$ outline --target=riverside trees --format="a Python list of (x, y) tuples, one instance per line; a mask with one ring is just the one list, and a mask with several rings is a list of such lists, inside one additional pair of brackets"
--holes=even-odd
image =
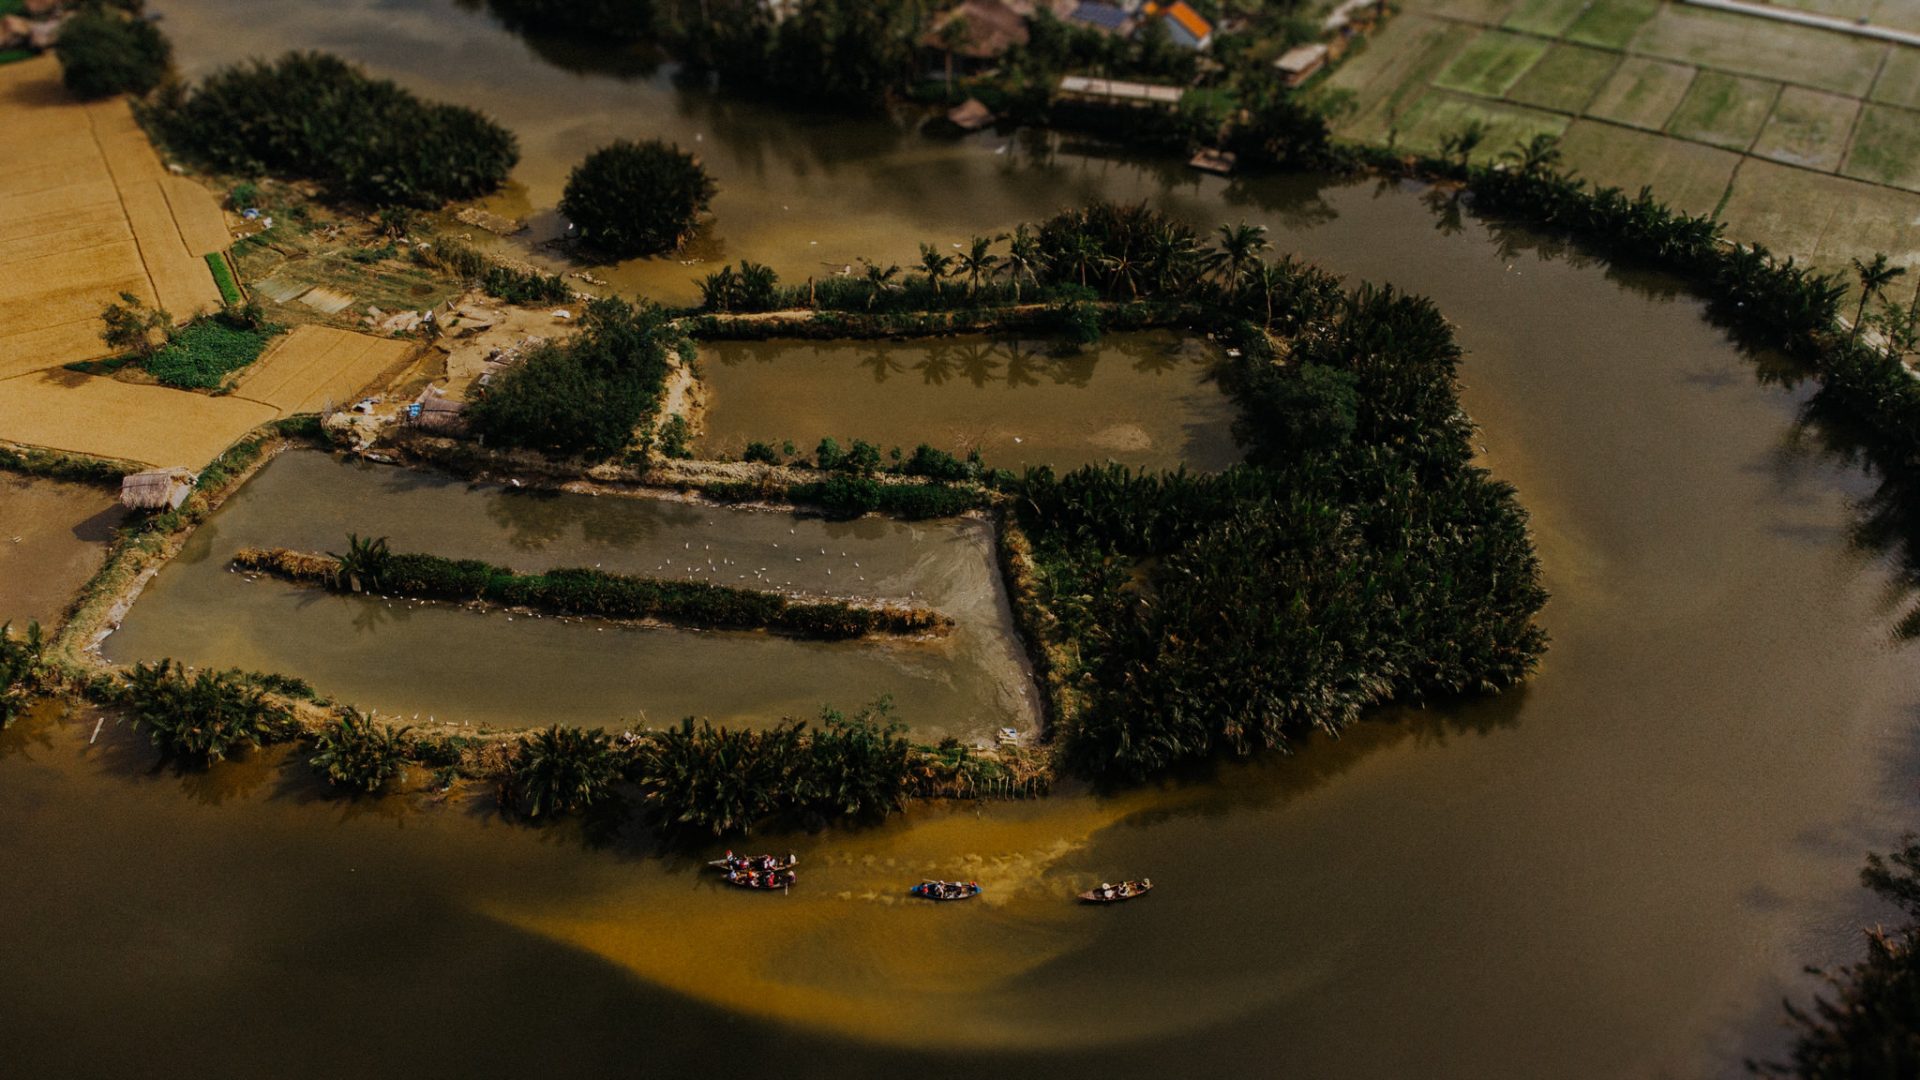
[(476, 197), (497, 190), (518, 158), (517, 142), (510, 132), (474, 109), (423, 101), (391, 81), (370, 78), (356, 67), (328, 54), (290, 52), (271, 62), (256, 61), (220, 70), (195, 88), (163, 99), (150, 113), (156, 127), (176, 152), (235, 173), (272, 173), (314, 179), (336, 197), (374, 204), (436, 208), (448, 201)]
[(578, 229), (582, 242), (612, 257), (627, 258), (676, 251), (692, 232), (716, 191), (716, 185), (693, 156), (657, 139), (641, 143), (619, 140), (594, 152), (570, 173), (559, 207)]

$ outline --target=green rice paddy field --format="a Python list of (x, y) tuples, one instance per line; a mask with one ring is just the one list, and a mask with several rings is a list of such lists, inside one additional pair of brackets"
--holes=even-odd
[[(1680, 0), (1402, 0), (1401, 12), (1327, 79), (1329, 88), (1352, 92), (1352, 106), (1337, 123), (1345, 137), (1435, 151), (1446, 136), (1477, 120), (1489, 127), (1475, 159), (1493, 160), (1536, 132), (1559, 135), (1567, 166), (1595, 182), (1636, 190), (1645, 184), (1674, 206), (1724, 219), (1733, 239), (1758, 243), (1826, 269), (1844, 269), (1852, 257), (1883, 250), (1902, 264), (1920, 268), (1920, 48), (1695, 6)], [(1920, 33), (1920, 5), (1897, 0), (1777, 0), (1781, 6)]]

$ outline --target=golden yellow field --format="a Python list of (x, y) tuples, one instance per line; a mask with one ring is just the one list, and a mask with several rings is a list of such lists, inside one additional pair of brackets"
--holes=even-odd
[(281, 415), (272, 406), (231, 396), (216, 397), (57, 369), (18, 376), (0, 383), (0, 439), (96, 456), (125, 459), (163, 466), (201, 467), (251, 429)]
[(350, 406), (354, 397), (382, 374), (403, 364), (411, 350), (411, 342), (365, 335), (309, 323), (294, 330), (245, 371), (233, 389), (233, 396), (269, 405), (286, 415)]
[(218, 202), (198, 183), (168, 174), (122, 98), (85, 105), (71, 100), (60, 85), (57, 62), (49, 57), (0, 66), (0, 145), (9, 148), (0, 167), (0, 379), (103, 355), (98, 314), (123, 291), (165, 308), (179, 320), (220, 305), (220, 296), (202, 256), (226, 248), (229, 238)]

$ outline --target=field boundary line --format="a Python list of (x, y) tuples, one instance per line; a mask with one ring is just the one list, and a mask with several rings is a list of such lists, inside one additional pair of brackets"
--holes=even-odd
[(1683, 4), (1735, 14), (1749, 16), (1911, 46), (1920, 47), (1920, 34), (1796, 10), (1744, 2), (1740, 0), (1678, 0)]
[(156, 307), (161, 305), (159, 286), (147, 257), (147, 253), (126, 203), (126, 197), (108, 159), (105, 146), (101, 143), (99, 128), (93, 113), (89, 110), (86, 114), (89, 135), (95, 146), (101, 162), (106, 170), (124, 221), (140, 256), (141, 271), (146, 277), (150, 294)]

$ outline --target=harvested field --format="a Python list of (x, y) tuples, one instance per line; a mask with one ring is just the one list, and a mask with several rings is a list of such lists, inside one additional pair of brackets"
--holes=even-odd
[(160, 466), (184, 465), (196, 468), (211, 460), (247, 431), (280, 415), (273, 407), (231, 396), (217, 397), (57, 370), (20, 375), (0, 383), (0, 439), (72, 452), (142, 462)]
[(1403, 144), (1414, 149), (1437, 151), (1443, 138), (1475, 121), (1486, 125), (1487, 133), (1477, 153), (1479, 161), (1494, 160), (1518, 143), (1524, 143), (1537, 134), (1561, 135), (1569, 123), (1566, 116), (1518, 106), (1494, 103), (1435, 90), (1422, 97), (1403, 119)]
[(1589, 7), (1588, 0), (1521, 0), (1504, 22), (1503, 27), (1549, 37), (1559, 37)]
[(1719, 204), (1741, 159), (1733, 152), (1589, 120), (1579, 120), (1569, 127), (1561, 146), (1568, 166), (1598, 184), (1617, 186), (1633, 195), (1643, 186), (1651, 186), (1658, 196), (1677, 208), (1695, 214), (1712, 214)]
[(1870, 98), (1876, 102), (1912, 108), (1920, 108), (1920, 49), (1896, 46), (1891, 49), (1886, 62), (1875, 81)]
[(1769, 81), (1740, 77), (1712, 71), (1700, 71), (1679, 107), (1669, 119), (1667, 130), (1670, 134), (1731, 149), (1744, 151), (1752, 146), (1780, 94), (1780, 85)]
[[(1743, 161), (1722, 216), (1732, 237), (1764, 243), (1780, 255), (1790, 255), (1825, 270), (1845, 271), (1849, 255), (1885, 251), (1897, 264), (1920, 269), (1920, 231), (1913, 224), (1920, 202), (1910, 194), (1871, 184), (1750, 158)], [(1896, 284), (1901, 296), (1912, 295), (1912, 277)]]
[(1546, 52), (1547, 43), (1538, 38), (1501, 31), (1487, 31), (1480, 35), (1433, 79), (1435, 85), (1464, 92), (1493, 97), (1500, 97)]
[(1498, 25), (1515, 5), (1515, 0), (1429, 0), (1420, 4), (1419, 10), (1446, 18), (1489, 26)]
[(1836, 170), (1840, 165), (1860, 103), (1856, 99), (1790, 86), (1785, 88), (1753, 148), (1754, 154), (1786, 163), (1824, 171)]
[(1660, 0), (1594, 0), (1566, 30), (1565, 37), (1570, 41), (1614, 49), (1624, 48), (1661, 6)]
[(1695, 73), (1692, 67), (1639, 57), (1630, 57), (1623, 61), (1595, 98), (1588, 110), (1588, 115), (1647, 130), (1660, 131), (1686, 95)]
[(1865, 106), (1860, 116), (1849, 156), (1842, 171), (1845, 175), (1920, 192), (1920, 113), (1906, 109), (1870, 104)]
[(1361, 106), (1338, 123), (1349, 137), (1383, 140), (1400, 125), (1400, 117), (1425, 93), (1430, 80), (1473, 36), (1473, 30), (1459, 24), (1407, 14), (1394, 21), (1392, 32), (1369, 42), (1365, 48), (1341, 65), (1328, 81), (1330, 87), (1354, 90)]
[(1508, 99), (1518, 103), (1577, 115), (1583, 113), (1621, 61), (1620, 54), (1576, 45), (1561, 44), (1555, 46), (1517, 81), (1507, 94)]
[(98, 312), (124, 291), (169, 310), (181, 322), (197, 311), (217, 308), (221, 297), (201, 256), (227, 246), (226, 227), (216, 200), (195, 182), (168, 174), (122, 99), (80, 105), (60, 87), (57, 63), (49, 57), (0, 66), (0, 144), (9, 147), (8, 169), (0, 179), (0, 378), (105, 355), (99, 336)]
[(50, 631), (78, 589), (102, 565), (116, 525), (125, 514), (113, 492), (106, 487), (31, 478), (0, 472), (0, 561), (0, 623), (11, 621), (17, 630), (34, 620)]
[(282, 415), (320, 411), (330, 406), (345, 406), (384, 373), (403, 364), (412, 352), (413, 342), (375, 337), (317, 325), (304, 325), (280, 340), (268, 353), (245, 371), (233, 388), (233, 396), (273, 407)]
[(1867, 94), (1890, 44), (1828, 31), (1735, 14), (1670, 4), (1661, 10), (1632, 40), (1632, 51), (1711, 68), (1776, 79), (1858, 97)]

